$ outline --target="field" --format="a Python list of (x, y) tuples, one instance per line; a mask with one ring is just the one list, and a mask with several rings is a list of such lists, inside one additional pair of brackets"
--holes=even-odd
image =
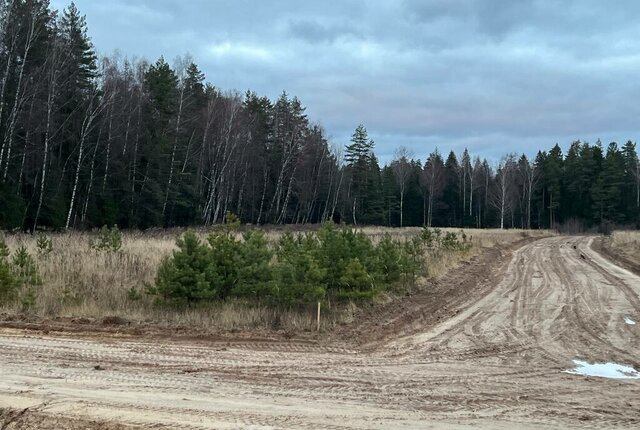
[(614, 232), (611, 236), (603, 238), (598, 243), (598, 250), (621, 266), (640, 275), (640, 232), (636, 231), (623, 230)]
[[(41, 320), (6, 319), (0, 330), (0, 408), (6, 429), (47, 428), (171, 428), (334, 429), (439, 428), (544, 429), (571, 428), (638, 428), (640, 421), (640, 337), (640, 276), (620, 267), (598, 252), (596, 236), (559, 236), (518, 232), (468, 231), (476, 245), (472, 253), (441, 260), (415, 289), (355, 310), (349, 320), (338, 320), (318, 335), (305, 334), (306, 322), (295, 332), (292, 314), (289, 331), (267, 331), (266, 319), (259, 319), (260, 330), (250, 330), (237, 308), (229, 309), (225, 320), (215, 315), (191, 317), (210, 330), (208, 335), (163, 330), (134, 332), (125, 327), (108, 328), (55, 319), (56, 313), (77, 317), (83, 311), (88, 319), (120, 312), (132, 322), (160, 311), (150, 306), (129, 304), (120, 296), (133, 286), (151, 279), (160, 257), (145, 257), (149, 250), (166, 255), (172, 250), (172, 235), (162, 234), (156, 237), (126, 236), (123, 255), (115, 258), (85, 251), (90, 238), (76, 233), (55, 237), (56, 244), (68, 243), (69, 255), (84, 271), (49, 262), (44, 273), (56, 280), (55, 288), (90, 282), (93, 270), (96, 284), (119, 291), (84, 299), (84, 304), (46, 307), (54, 298), (44, 299), (37, 307)], [(597, 377), (582, 364), (607, 363), (608, 377)], [(166, 324), (191, 321), (185, 313), (154, 317)], [(241, 321), (242, 331), (221, 333), (231, 320)], [(32, 239), (15, 235), (9, 239), (12, 247)], [(417, 233), (407, 228), (393, 233), (407, 237)], [(127, 269), (115, 274), (114, 268), (123, 263)], [(378, 229), (367, 229), (369, 236), (383, 233)], [(620, 244), (622, 239), (615, 235), (611, 242)], [(109, 298), (109, 308), (98, 304)]]
[[(145, 285), (153, 282), (161, 261), (176, 249), (175, 241), (182, 231), (160, 231), (149, 233), (124, 233), (122, 249), (116, 253), (101, 252), (91, 249), (90, 244), (96, 240), (96, 234), (74, 232), (51, 235), (53, 250), (47, 257), (38, 257), (38, 265), (44, 284), (38, 288), (36, 302), (29, 310), (29, 315), (44, 318), (58, 317), (102, 319), (106, 317), (120, 317), (130, 321), (194, 327), (216, 330), (240, 330), (271, 329), (276, 321), (281, 328), (295, 331), (314, 328), (316, 324), (316, 312), (312, 309), (279, 309), (234, 301), (203, 306), (196, 309), (173, 309), (155, 306), (152, 298), (145, 294)], [(467, 234), (473, 243), (472, 254), (487, 247), (502, 246), (527, 237), (542, 236), (549, 233), (542, 231), (535, 232), (488, 230), (468, 230)], [(438, 278), (458, 262), (463, 256), (453, 253), (445, 253), (429, 259), (429, 273), (423, 275)], [(380, 240), (386, 232), (396, 239), (407, 240), (419, 234), (420, 228), (390, 229), (367, 227), (361, 230), (375, 241)], [(19, 234), (6, 236), (6, 241), (11, 251), (23, 246), (33, 255), (37, 256), (37, 236)], [(332, 326), (349, 317), (349, 312), (327, 312), (325, 324)], [(269, 229), (266, 236), (272, 242), (291, 229)], [(22, 305), (19, 301), (0, 311), (9, 314), (20, 314)], [(197, 234), (204, 239), (208, 232), (200, 229)], [(451, 230), (458, 233), (462, 230)]]
[(636, 231), (617, 231), (613, 233), (611, 240), (611, 246), (615, 252), (623, 255), (632, 261), (640, 262), (640, 232)]

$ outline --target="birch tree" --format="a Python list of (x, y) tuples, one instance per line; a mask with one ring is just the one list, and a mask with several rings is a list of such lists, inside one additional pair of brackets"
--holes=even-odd
[(399, 188), (400, 202), (400, 227), (403, 227), (404, 203), (404, 199), (406, 188), (412, 169), (410, 159), (414, 156), (406, 147), (402, 146), (395, 151), (392, 167)]
[(445, 170), (444, 163), (440, 154), (437, 150), (430, 154), (425, 164), (421, 178), (421, 183), (425, 191), (427, 198), (427, 205), (426, 215), (424, 218), (424, 224), (428, 227), (432, 227), (434, 203), (441, 195), (445, 184)]
[(495, 186), (491, 201), (492, 205), (498, 210), (500, 223), (500, 229), (505, 229), (505, 216), (513, 209), (514, 185), (513, 179), (516, 171), (516, 163), (514, 154), (510, 154), (503, 157), (499, 162), (496, 168)]

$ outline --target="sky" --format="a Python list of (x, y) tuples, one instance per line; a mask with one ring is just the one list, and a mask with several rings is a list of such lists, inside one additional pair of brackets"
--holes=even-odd
[[(575, 140), (625, 143), (640, 136), (640, 20), (640, 3), (636, 0), (598, 1), (586, 0), (367, 0), (316, 1), (284, 0), (75, 0), (77, 7), (86, 16), (92, 40), (99, 54), (143, 58), (154, 61), (162, 54), (170, 63), (180, 55), (190, 54), (213, 85), (226, 90), (252, 90), (275, 99), (283, 90), (301, 99), (311, 120), (322, 125), (332, 144), (344, 147), (358, 123), (365, 124), (382, 162), (390, 161), (396, 148), (403, 145), (423, 160), (433, 149), (460, 154), (466, 147), (472, 153), (495, 160), (509, 151), (534, 156), (539, 149), (550, 149), (556, 142), (565, 148)], [(52, 0), (52, 7), (62, 10), (68, 1)]]

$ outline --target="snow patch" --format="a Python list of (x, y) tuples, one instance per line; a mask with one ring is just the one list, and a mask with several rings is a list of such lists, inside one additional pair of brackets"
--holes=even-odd
[(567, 373), (579, 375), (618, 379), (640, 379), (640, 373), (632, 367), (622, 365), (614, 363), (594, 363), (592, 364), (585, 361), (577, 360), (573, 360), (576, 366), (575, 369), (564, 371)]
[(628, 317), (626, 317), (625, 316), (624, 321), (627, 325), (636, 325), (636, 322)]

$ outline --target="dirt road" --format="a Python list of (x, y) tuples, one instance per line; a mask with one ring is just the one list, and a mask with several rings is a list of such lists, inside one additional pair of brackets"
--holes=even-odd
[(534, 242), (517, 250), (508, 264), (501, 268), (501, 280), (483, 298), (464, 305), (454, 317), (432, 327), (359, 351), (346, 347), (287, 342), (164, 343), (129, 339), (52, 336), (13, 329), (0, 330), (0, 407), (32, 408), (7, 428), (24, 428), (78, 422), (78, 428), (88, 428), (86, 418), (100, 421), (105, 429), (119, 424), (160, 428), (298, 428), (302, 429), (473, 428), (640, 428), (640, 379), (610, 379), (580, 376), (563, 372), (574, 367), (573, 359), (624, 364), (640, 370), (640, 326), (627, 323), (631, 320), (640, 321), (640, 277), (618, 267), (590, 249), (591, 237), (555, 237)]

